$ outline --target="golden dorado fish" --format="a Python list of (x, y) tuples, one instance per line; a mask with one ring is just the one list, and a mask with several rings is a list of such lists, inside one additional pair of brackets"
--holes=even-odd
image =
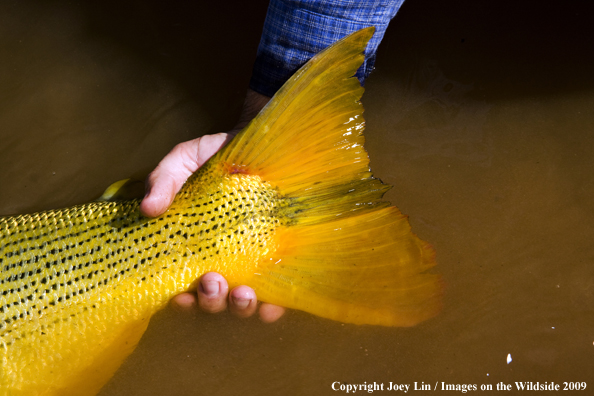
[(410, 326), (436, 315), (440, 307), (440, 277), (425, 272), (434, 265), (434, 250), (412, 233), (408, 221), (394, 206), (379, 200), (390, 187), (372, 176), (362, 134), (364, 123), (359, 100), (364, 90), (353, 76), (363, 60), (363, 50), (374, 31), (371, 27), (349, 36), (314, 57), (287, 82), (263, 110), (241, 133), (189, 178), (166, 213), (156, 218), (145, 218), (139, 212), (139, 200), (123, 201), (108, 197), (119, 188), (117, 184), (108, 189), (103, 200), (59, 210), (0, 218), (0, 395), (94, 395), (135, 347), (153, 314), (164, 307), (174, 295), (191, 289), (199, 277), (210, 270), (225, 275), (231, 287), (244, 283), (254, 288), (259, 300), (305, 311), (341, 322), (390, 326)]

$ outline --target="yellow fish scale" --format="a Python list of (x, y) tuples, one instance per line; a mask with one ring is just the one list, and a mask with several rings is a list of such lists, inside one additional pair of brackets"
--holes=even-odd
[[(132, 324), (145, 321), (174, 295), (191, 287), (191, 283), (206, 271), (218, 271), (227, 277), (231, 284), (238, 284), (255, 269), (246, 267), (246, 263), (253, 263), (273, 249), (275, 229), (284, 222), (275, 217), (280, 199), (276, 191), (255, 176), (214, 172), (205, 167), (185, 187), (166, 214), (154, 219), (147, 219), (139, 214), (139, 201), (98, 202), (28, 215), (0, 218), (0, 383), (26, 384), (46, 376), (60, 376), (61, 372), (52, 372), (56, 351), (60, 351), (60, 371), (68, 373), (71, 368), (92, 365), (95, 348), (100, 351), (102, 343), (108, 345)], [(68, 376), (64, 375), (64, 387), (70, 385)], [(76, 349), (89, 350), (89, 354), (79, 354)]]

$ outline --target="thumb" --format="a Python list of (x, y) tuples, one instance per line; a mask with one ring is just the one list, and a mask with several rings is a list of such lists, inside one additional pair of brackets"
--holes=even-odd
[(221, 133), (213, 135), (208, 135), (176, 145), (163, 159), (148, 177), (146, 183), (147, 192), (140, 206), (140, 211), (144, 216), (151, 217), (159, 216), (165, 212), (187, 179), (202, 165), (234, 136), (235, 131), (228, 133)]
[(200, 138), (178, 144), (163, 158), (154, 171), (149, 174), (146, 183), (146, 194), (140, 206), (140, 210), (143, 215), (149, 217), (155, 217), (164, 213), (171, 204), (175, 196), (189, 176), (198, 169), (199, 165), (197, 160), (200, 143)]

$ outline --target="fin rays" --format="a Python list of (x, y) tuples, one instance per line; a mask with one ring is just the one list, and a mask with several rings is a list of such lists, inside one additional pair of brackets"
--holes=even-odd
[(359, 101), (363, 90), (354, 74), (363, 60), (363, 50), (374, 31), (370, 28), (355, 33), (317, 55), (289, 80), (255, 119), (226, 147), (211, 160), (241, 167), (271, 185), (285, 202), (277, 214), (288, 225), (276, 231), (278, 249), (260, 261), (252, 282), (261, 300), (305, 311), (344, 322), (393, 326), (409, 326), (431, 317), (439, 311), (441, 288), (438, 276), (425, 272), (435, 265), (433, 249), (411, 232), (407, 219), (395, 208), (380, 200), (389, 187), (371, 175), (362, 132), (364, 127), (363, 108)]

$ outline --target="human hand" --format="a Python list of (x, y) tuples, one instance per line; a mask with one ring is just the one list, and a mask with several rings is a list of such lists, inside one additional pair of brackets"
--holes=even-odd
[(172, 203), (175, 196), (187, 179), (212, 156), (231, 140), (237, 133), (251, 121), (268, 102), (271, 98), (248, 89), (240, 118), (234, 129), (229, 132), (203, 136), (177, 145), (166, 155), (153, 172), (148, 176), (146, 184), (146, 194), (140, 205), (140, 212), (147, 217), (155, 217), (163, 214)]
[[(201, 277), (199, 283), (196, 293), (183, 293), (173, 298), (172, 305), (177, 309), (181, 311), (189, 311), (195, 309), (197, 305), (202, 311), (213, 313), (221, 312), (228, 307), (231, 312), (236, 315), (243, 318), (249, 317), (255, 313), (258, 305), (256, 295), (253, 289), (247, 286), (238, 286), (229, 292), (229, 287), (224, 277), (217, 273), (209, 272)], [(285, 312), (285, 308), (272, 304), (264, 303), (260, 305), (259, 311), (260, 319), (267, 323), (273, 322), (280, 318)]]
[[(163, 214), (172, 203), (175, 196), (187, 179), (191, 175), (213, 155), (225, 145), (263, 108), (270, 98), (252, 91), (248, 90), (241, 117), (235, 129), (230, 132), (204, 136), (196, 139), (178, 144), (163, 159), (147, 179), (147, 192), (140, 206), (141, 213), (148, 217), (155, 217)], [(246, 286), (238, 286), (229, 293), (229, 288), (225, 279), (217, 273), (207, 273), (201, 277), (198, 288), (196, 293), (183, 293), (175, 297), (172, 302), (178, 309), (187, 310), (197, 306), (203, 310), (212, 313), (219, 312), (229, 307), (230, 311), (241, 317), (248, 317), (255, 313), (257, 306), (257, 299), (254, 290)], [(272, 322), (281, 317), (284, 312), (284, 308), (270, 304), (262, 304), (259, 311), (261, 319), (265, 322)]]

